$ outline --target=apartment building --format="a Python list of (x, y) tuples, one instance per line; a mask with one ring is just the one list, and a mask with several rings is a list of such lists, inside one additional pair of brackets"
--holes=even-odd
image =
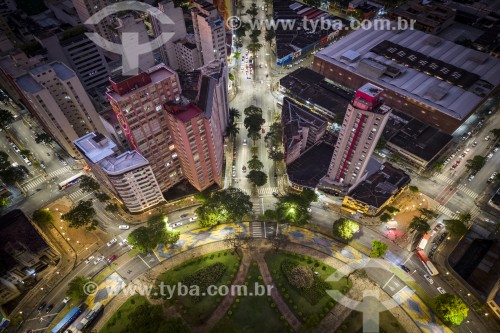
[(159, 64), (134, 76), (115, 76), (110, 79), (111, 86), (106, 95), (109, 102), (119, 121), (131, 149), (135, 150), (149, 161), (154, 174), (163, 193), (183, 179), (183, 175), (177, 150), (167, 124), (167, 112), (164, 106), (167, 102), (179, 100), (181, 92), (178, 74), (163, 64)]
[(348, 106), (335, 148), (327, 175), (323, 180), (327, 183), (333, 184), (343, 190), (346, 191), (358, 182), (364, 176), (364, 172), (374, 149), (382, 133), (391, 111), (391, 108), (383, 104), (381, 97), (384, 90), (372, 84), (368, 83), (357, 90), (353, 99)]
[(222, 168), (218, 165), (215, 152), (216, 147), (214, 141), (213, 129), (209, 121), (202, 110), (192, 102), (184, 103), (168, 103), (166, 107), (169, 113), (168, 120), (171, 129), (174, 142), (178, 151), (184, 175), (197, 190), (201, 191), (216, 183), (221, 186), (222, 172)]
[(120, 154), (116, 144), (101, 133), (90, 133), (74, 141), (75, 146), (79, 149), (98, 180), (102, 184), (119, 198), (131, 213), (140, 213), (164, 201), (162, 193), (149, 162), (140, 154), (136, 151), (128, 151)]
[(80, 79), (85, 89), (90, 92), (97, 87), (103, 87), (107, 85), (110, 73), (109, 68), (101, 48), (100, 48), (85, 35), (86, 30), (82, 27), (78, 27), (67, 30), (59, 35), (47, 32), (41, 34), (35, 38), (47, 49), (47, 56), (50, 61), (58, 61), (62, 62), (74, 70)]
[(74, 71), (60, 61), (37, 66), (15, 79), (16, 84), (28, 103), (33, 114), (44, 128), (46, 132), (51, 134), (60, 145), (74, 158), (79, 158), (80, 154), (73, 144), (74, 140), (90, 132), (95, 132), (105, 133), (105, 128), (81, 82)]
[(197, 47), (201, 52), (202, 65), (206, 65), (215, 60), (223, 61), (227, 60), (226, 38), (226, 34), (224, 21), (213, 4), (202, 0), (196, 2), (192, 2), (193, 6), (191, 10), (194, 32)]

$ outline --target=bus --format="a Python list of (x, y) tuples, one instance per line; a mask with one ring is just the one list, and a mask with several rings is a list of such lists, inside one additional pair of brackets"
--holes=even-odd
[(97, 318), (103, 311), (104, 305), (103, 307), (102, 303), (97, 302), (93, 307), (85, 316), (76, 326), (77, 330), (81, 331), (90, 326)]
[(80, 307), (76, 306), (66, 314), (66, 315), (51, 331), (51, 333), (61, 333), (65, 331), (73, 321), (75, 321), (77, 317), (81, 314), (82, 310), (81, 311)]
[(435, 276), (439, 274), (439, 272), (432, 263), (427, 256), (424, 251), (420, 250), (419, 249), (416, 253), (417, 257), (419, 258), (427, 272), (432, 276)]
[(77, 183), (84, 174), (85, 173), (79, 173), (65, 180), (58, 184), (60, 190), (63, 190), (68, 188)]

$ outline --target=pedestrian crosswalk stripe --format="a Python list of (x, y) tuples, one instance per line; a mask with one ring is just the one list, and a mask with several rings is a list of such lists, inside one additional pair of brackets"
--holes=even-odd
[(68, 195), (73, 201), (77, 201), (80, 197), (84, 195), (86, 193), (81, 189), (78, 190)]
[(41, 184), (47, 181), (46, 180), (44, 177), (39, 177), (26, 183), (20, 186), (26, 191), (36, 187)]
[(72, 170), (70, 166), (66, 166), (64, 167), (59, 169), (48, 173), (49, 177), (54, 177), (61, 174), (68, 172)]
[(439, 174), (435, 177), (449, 184), (452, 184), (453, 182), (453, 180), (447, 177), (443, 174)]
[(479, 195), (479, 194), (466, 187), (465, 185), (460, 185), (459, 184), (458, 189), (468, 195), (474, 199), (478, 197)]
[(446, 207), (442, 205), (439, 205), (437, 209), (438, 209), (438, 211), (450, 217), (452, 217), (456, 214), (451, 211), (451, 210)]
[(272, 195), (273, 192), (277, 192), (278, 190), (278, 188), (276, 187), (266, 187), (264, 188), (259, 188), (258, 190), (258, 194), (261, 195)]

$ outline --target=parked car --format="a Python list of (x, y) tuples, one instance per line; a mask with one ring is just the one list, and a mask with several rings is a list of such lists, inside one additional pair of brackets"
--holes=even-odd
[(70, 297), (65, 297), (62, 302), (64, 304), (66, 304), (71, 300)]
[(121, 230), (127, 230), (131, 227), (128, 225), (119, 225), (118, 229), (119, 228)]
[(103, 256), (98, 257), (94, 262), (94, 265), (96, 265), (100, 262), (104, 260), (105, 257)]
[(489, 178), (487, 181), (487, 183), (490, 183), (494, 181), (497, 175), (497, 172), (494, 172)]
[(243, 145), (247, 145), (247, 139), (244, 139), (243, 141)]
[(433, 280), (429, 275), (425, 274), (424, 273), (424, 278), (431, 284), (435, 283), (434, 282)]
[(107, 259), (108, 263), (111, 263), (116, 260), (117, 257), (114, 253), (112, 256)]
[(277, 198), (279, 197), (279, 193), (277, 192), (273, 192), (272, 195)]
[(85, 264), (89, 264), (91, 261), (95, 259), (95, 256), (91, 256), (85, 260)]
[(400, 265), (401, 269), (407, 273), (410, 273), (410, 269), (404, 265)]
[(194, 217), (189, 218), (189, 222), (193, 222), (197, 220), (198, 217), (196, 216), (192, 216)]
[(445, 294), (447, 292), (441, 287), (437, 287), (437, 289), (441, 294)]
[(182, 222), (178, 222), (176, 223), (171, 224), (171, 227), (174, 228), (184, 225), (183, 224)]
[(20, 151), (20, 149), (16, 146), (18, 145), (13, 145), (13, 148), (15, 152), (19, 153)]
[[(188, 216), (190, 214), (183, 214), (180, 216), (180, 218), (184, 218)], [(233, 168), (235, 167), (234, 165)]]
[(47, 313), (51, 312), (54, 307), (54, 304), (50, 304), (46, 309), (46, 313)]
[(38, 308), (38, 311), (42, 311), (45, 307), (47, 304), (45, 301), (43, 302), (42, 302)]
[(116, 243), (118, 241), (116, 240), (118, 239), (115, 238), (111, 239), (108, 243), (107, 241), (107, 246), (109, 247)]

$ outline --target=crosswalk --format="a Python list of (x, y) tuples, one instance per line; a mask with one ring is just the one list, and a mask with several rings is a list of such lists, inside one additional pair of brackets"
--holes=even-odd
[[(464, 185), (466, 184), (462, 184), (457, 186), (458, 190), (459, 190), (463, 192), (472, 198), (475, 199), (479, 196), (479, 194), (466, 187), (468, 186)], [(435, 177), (448, 184), (453, 184), (454, 182), (455, 181), (447, 177), (443, 174), (439, 174), (435, 176)]]
[[(268, 196), (272, 195), (273, 192), (278, 192), (278, 187), (266, 187), (262, 188), (258, 188), (258, 190), (257, 191), (259, 196)], [(248, 195), (252, 195), (252, 190), (247, 188), (239, 188), (241, 191)]]
[[(446, 215), (450, 218), (457, 218), (458, 214), (458, 213), (452, 211), (448, 208), (442, 205), (438, 205), (437, 210), (441, 213)], [(475, 206), (469, 211), (463, 211), (460, 213), (468, 213), (472, 216), (471, 217), (472, 220), (479, 216), (481, 214), (481, 210), (476, 206)]]
[(46, 181), (45, 177), (41, 176), (38, 177), (28, 182), (21, 185), (22, 189), (25, 191), (27, 191), (35, 188)]
[(461, 191), (463, 192), (474, 199), (476, 199), (479, 195), (479, 194), (466, 187), (465, 185), (459, 185), (457, 188)]
[(50, 178), (55, 177), (61, 174), (68, 172), (72, 170), (70, 166), (66, 166), (64, 167), (59, 169), (48, 173), (48, 175)]
[(76, 202), (91, 194), (91, 193), (84, 192), (82, 189), (78, 189), (78, 190), (68, 195), (69, 198), (74, 202)]

